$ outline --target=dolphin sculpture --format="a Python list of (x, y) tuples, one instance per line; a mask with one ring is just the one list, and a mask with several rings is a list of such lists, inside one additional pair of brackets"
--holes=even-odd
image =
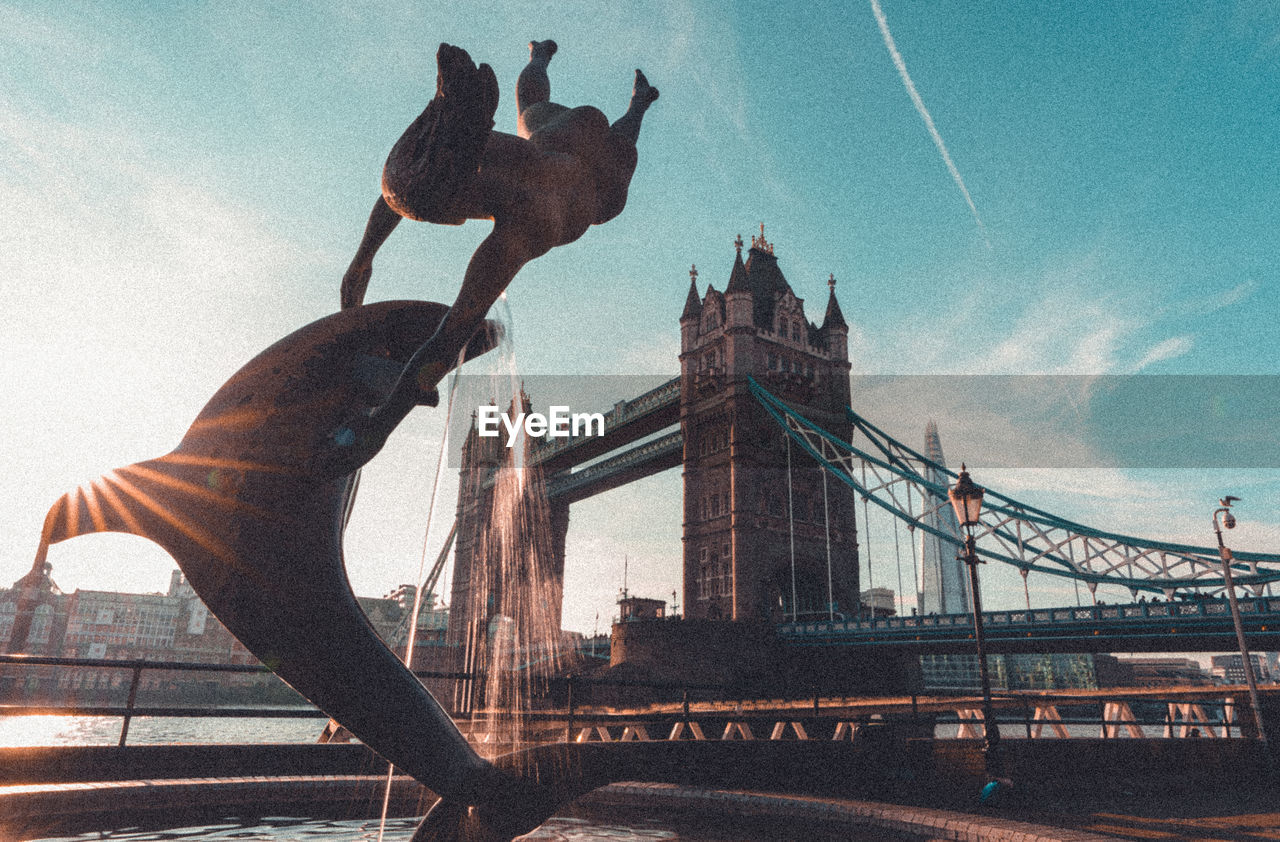
[[(48, 546), (80, 535), (111, 531), (147, 537), (170, 553), (210, 610), (263, 663), (376, 752), (440, 796), (413, 837), (413, 842), (495, 842), (528, 833), (552, 815), (557, 806), (606, 783), (623, 779), (767, 787), (781, 781), (817, 792), (838, 782), (892, 780), (895, 764), (850, 742), (720, 741), (542, 745), (485, 761), (473, 751), (442, 707), (378, 637), (356, 602), (344, 569), (342, 539), (349, 485), (409, 409), (386, 400), (448, 309), (435, 303), (400, 300), (350, 308), (307, 325), (258, 354), (217, 391), (172, 453), (121, 468), (59, 498), (47, 513), (30, 582), (47, 575)], [(497, 326), (486, 322), (460, 355), (467, 359), (488, 351), (498, 340)], [(22, 648), (34, 607), (21, 604), (10, 645)], [(433, 395), (418, 392), (418, 402), (431, 404)]]
[[(264, 664), (373, 749), (453, 805), (483, 805), (484, 825), (509, 838), (537, 827), (555, 806), (543, 788), (519, 775), (501, 771), (477, 755), (436, 700), (380, 640), (356, 602), (345, 571), (342, 544), (347, 492), (357, 470), (374, 456), (411, 404), (386, 419), (386, 401), (413, 355), (432, 336), (448, 308), (436, 303), (400, 300), (347, 309), (307, 325), (258, 354), (216, 392), (172, 453), (120, 468), (58, 499), (47, 514), (33, 571), (44, 571), (49, 545), (83, 534), (112, 531), (147, 537), (168, 551), (209, 609)], [(463, 357), (475, 357), (496, 345), (499, 329), (487, 321), (465, 348)], [(367, 422), (376, 409), (384, 414), (380, 429)], [(478, 822), (477, 808), (468, 806), (460, 814)], [(433, 402), (428, 392), (418, 402)]]

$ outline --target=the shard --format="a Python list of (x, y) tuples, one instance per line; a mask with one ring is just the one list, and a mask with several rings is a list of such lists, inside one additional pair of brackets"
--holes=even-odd
[[(921, 578), (921, 614), (967, 614), (971, 609), (968, 581), (963, 562), (957, 558), (957, 546), (921, 529), (920, 534), (922, 567)], [(922, 519), (924, 525), (954, 536), (959, 542), (961, 534), (955, 514), (947, 497), (932, 495)], [(946, 467), (936, 423), (931, 420), (926, 426), (924, 455), (936, 465)], [(932, 468), (925, 468), (926, 479), (944, 487), (948, 484), (948, 476)]]

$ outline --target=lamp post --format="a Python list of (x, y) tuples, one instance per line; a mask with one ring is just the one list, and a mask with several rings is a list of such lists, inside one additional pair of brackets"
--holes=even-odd
[[(1220, 499), (1220, 507), (1213, 512), (1213, 523), (1223, 569), (1223, 576), (1244, 673), (1248, 687), (1251, 707), (1258, 738), (1264, 745), (1267, 741), (1257, 688), (1256, 678), (1247, 647), (1231, 570), (1232, 552), (1224, 543), (1222, 528), (1233, 529), (1236, 524), (1236, 520), (1230, 510), (1232, 503), (1241, 499), (1232, 495)], [(1219, 515), (1223, 515), (1221, 525), (1219, 523)]]
[(968, 566), (970, 577), (971, 603), (981, 686), (984, 739), (984, 750), (988, 773), (998, 772), (998, 763), (995, 753), (1001, 736), (992, 711), (990, 683), (985, 650), (983, 622), (977, 565), (983, 563), (977, 556), (973, 529), (979, 522), (985, 489), (972, 482), (966, 467), (963, 463), (956, 485), (948, 489), (948, 495), (960, 525), (965, 529), (965, 540), (960, 558)]

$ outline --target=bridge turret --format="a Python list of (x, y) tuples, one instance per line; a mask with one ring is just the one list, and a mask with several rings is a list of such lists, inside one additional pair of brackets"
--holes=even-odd
[(739, 235), (735, 241), (736, 255), (725, 294), (726, 300), (726, 315), (727, 327), (731, 330), (735, 328), (748, 328), (752, 325), (753, 313), (753, 298), (742, 256), (743, 240)]
[(696, 342), (702, 311), (702, 303), (698, 293), (697, 284), (698, 271), (694, 264), (689, 272), (690, 278), (690, 286), (683, 312), (680, 318), (682, 351), (689, 350)]
[(849, 328), (844, 318), (835, 293), (836, 280), (833, 273), (828, 278), (829, 296), (826, 312), (821, 328), (826, 343), (826, 347), (833, 360), (848, 362), (848, 344)]

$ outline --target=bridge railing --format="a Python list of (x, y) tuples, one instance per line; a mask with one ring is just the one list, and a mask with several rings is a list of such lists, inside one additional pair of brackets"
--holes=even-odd
[[(983, 612), (984, 623), (998, 627), (1115, 623), (1119, 625), (1151, 619), (1198, 618), (1224, 619), (1230, 615), (1226, 599), (1213, 598), (1182, 601), (1137, 603), (1114, 605), (1101, 604), (1089, 606), (991, 611)], [(971, 613), (962, 614), (893, 616), (871, 618), (782, 623), (777, 627), (782, 636), (854, 634), (859, 632), (939, 630), (970, 627), (973, 621)], [(1280, 615), (1280, 597), (1266, 597), (1239, 599), (1240, 614), (1251, 616)]]

